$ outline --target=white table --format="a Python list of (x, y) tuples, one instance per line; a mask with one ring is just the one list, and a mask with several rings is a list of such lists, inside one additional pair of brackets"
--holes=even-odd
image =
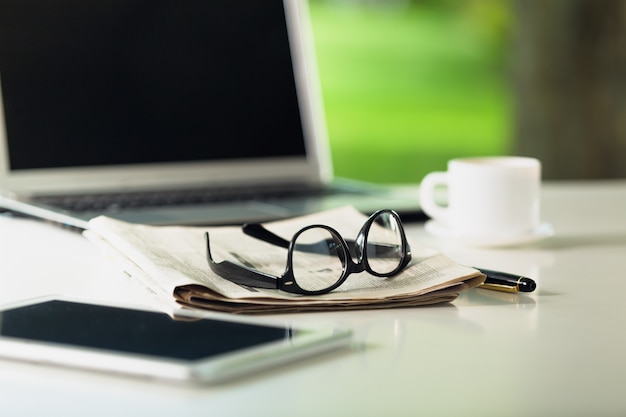
[[(410, 242), (435, 247), (461, 263), (524, 274), (536, 279), (539, 290), (527, 296), (474, 289), (464, 293), (454, 304), (414, 309), (291, 315), (280, 318), (299, 324), (320, 321), (352, 326), (357, 338), (353, 349), (305, 361), (219, 386), (191, 387), (81, 371), (0, 361), (0, 416), (67, 415), (104, 416), (127, 415), (158, 416), (363, 416), (625, 416), (626, 408), (626, 180), (583, 183), (544, 183), (542, 217), (553, 225), (558, 234), (551, 239), (522, 248), (496, 249), (467, 248), (426, 235), (421, 224), (409, 226)], [(81, 236), (44, 223), (0, 216), (0, 303), (49, 294), (59, 294), (134, 303), (150, 303), (149, 297), (110, 265), (97, 249)]]

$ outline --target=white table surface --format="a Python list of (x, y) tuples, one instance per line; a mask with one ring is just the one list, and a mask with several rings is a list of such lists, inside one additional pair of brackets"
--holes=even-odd
[[(110, 375), (0, 360), (0, 416), (102, 416), (129, 415), (156, 416), (405, 416), (626, 416), (626, 181), (546, 183), (543, 187), (542, 215), (558, 232), (553, 238), (524, 247), (500, 249), (468, 248), (427, 235), (421, 223), (408, 226), (410, 243), (434, 246), (461, 263), (523, 274), (535, 278), (539, 288), (529, 296), (474, 289), (463, 294), (453, 304), (411, 309), (305, 314), (274, 317), (297, 325), (320, 321), (353, 327), (356, 336), (353, 348), (217, 386), (191, 387)], [(83, 236), (38, 221), (0, 217), (0, 304), (52, 293), (135, 304), (152, 302), (148, 296), (116, 269)]]

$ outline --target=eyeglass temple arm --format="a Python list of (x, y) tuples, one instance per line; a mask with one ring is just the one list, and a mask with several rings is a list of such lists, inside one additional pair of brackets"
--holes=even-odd
[[(274, 245), (288, 249), (290, 244), (290, 242), (277, 235), (265, 228), (261, 224), (256, 223), (252, 224), (244, 224), (243, 229), (244, 233), (261, 240)], [(319, 251), (319, 247), (315, 242), (310, 244), (298, 244), (297, 250), (303, 252), (312, 252), (314, 253)], [(355, 256), (355, 246), (354, 241), (347, 241), (348, 247), (352, 255)], [(334, 243), (332, 239), (327, 239), (326, 242), (329, 246)]]
[(279, 278), (263, 273), (259, 271), (255, 271), (229, 261), (215, 262), (211, 255), (209, 236), (208, 231), (205, 234), (207, 260), (212, 270), (222, 277), (237, 284), (251, 287), (271, 289), (278, 289), (279, 283)]
[[(256, 223), (243, 224), (243, 232), (248, 235), (283, 248), (289, 248), (290, 242), (275, 234), (264, 227), (260, 224)], [(386, 252), (395, 252), (397, 246), (393, 245), (387, 245), (368, 242), (368, 246), (375, 248), (379, 254), (383, 254)], [(351, 256), (356, 257), (356, 242), (350, 239), (346, 240)], [(298, 245), (298, 251), (306, 251), (309, 246), (310, 252), (316, 252), (318, 249), (316, 244), (310, 244), (308, 245)], [(334, 242), (331, 240), (326, 240), (329, 245)]]
[(244, 233), (248, 235), (274, 245), (285, 248), (289, 248), (290, 242), (275, 234), (264, 227), (258, 223), (247, 223), (243, 225), (243, 229)]

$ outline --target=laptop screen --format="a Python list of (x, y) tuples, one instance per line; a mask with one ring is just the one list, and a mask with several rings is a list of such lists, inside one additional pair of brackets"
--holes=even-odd
[(0, 0), (0, 73), (9, 164), (11, 170), (236, 159), (305, 156), (305, 141), (292, 62), (285, 12), (282, 0), (54, 0)]

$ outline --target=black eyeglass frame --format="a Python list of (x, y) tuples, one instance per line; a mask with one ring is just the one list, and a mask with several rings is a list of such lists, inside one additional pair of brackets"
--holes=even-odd
[[(226, 260), (219, 262), (215, 262), (211, 254), (209, 233), (205, 232), (207, 260), (212, 271), (224, 278), (240, 285), (257, 288), (276, 289), (290, 293), (302, 295), (318, 295), (328, 293), (343, 284), (349, 275), (366, 271), (374, 276), (383, 277), (389, 277), (397, 274), (407, 266), (411, 259), (411, 252), (400, 217), (395, 211), (387, 209), (377, 211), (371, 215), (359, 231), (356, 240), (346, 240), (333, 228), (326, 225), (314, 224), (302, 228), (288, 241), (268, 230), (258, 223), (242, 225), (244, 233), (268, 243), (288, 249), (286, 271), (280, 276), (276, 276), (242, 265)], [(295, 278), (293, 270), (293, 254), (299, 235), (313, 228), (320, 228), (326, 230), (332, 238), (332, 242), (327, 243), (338, 245), (338, 255), (342, 263), (342, 274), (335, 283), (326, 288), (314, 291), (305, 289), (299, 286)], [(377, 272), (370, 267), (367, 252), (363, 244), (368, 241), (369, 232), (374, 221), (383, 213), (387, 213), (395, 219), (398, 226), (401, 243), (401, 256), (397, 267), (391, 271), (384, 273)], [(391, 249), (391, 247), (379, 244), (373, 244), (378, 250)], [(302, 244), (298, 244), (298, 250), (302, 250)]]

